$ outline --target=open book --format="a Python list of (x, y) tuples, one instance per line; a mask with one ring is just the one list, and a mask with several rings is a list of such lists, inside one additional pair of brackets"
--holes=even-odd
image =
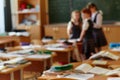
[(21, 57), (17, 57), (19, 58), (16, 58), (3, 62), (4, 65), (12, 65), (19, 64), (23, 64), (29, 61), (25, 60), (25, 58)]
[(89, 64), (85, 63), (83, 64), (82, 64), (76, 68), (74, 69), (77, 71), (81, 71), (79, 72), (87, 73), (90, 69), (94, 68)]
[(68, 78), (76, 80), (88, 80), (90, 78), (94, 77), (94, 74), (83, 74), (77, 73), (74, 73), (70, 74), (64, 77), (67, 78)]
[(77, 71), (85, 73), (89, 73), (101, 75), (101, 74), (104, 75), (111, 70), (105, 68), (99, 67), (93, 67), (89, 64), (85, 63), (83, 64), (82, 64), (76, 68), (75, 67), (75, 71)]
[(120, 76), (120, 68), (116, 68), (116, 69), (111, 70), (104, 75), (111, 76)]
[(120, 77), (111, 77), (106, 80), (120, 80)]
[(118, 60), (120, 57), (112, 53), (104, 51), (102, 51), (90, 57), (90, 59), (95, 59), (104, 58), (108, 58), (114, 60)]
[(7, 67), (3, 65), (1, 66), (0, 67), (0, 71), (6, 68)]
[(87, 72), (90, 73), (91, 73), (99, 75), (103, 75), (110, 71), (110, 70), (105, 68), (99, 67), (95, 67), (93, 68)]
[(99, 60), (95, 60), (91, 63), (94, 65), (107, 65), (108, 62), (107, 61)]

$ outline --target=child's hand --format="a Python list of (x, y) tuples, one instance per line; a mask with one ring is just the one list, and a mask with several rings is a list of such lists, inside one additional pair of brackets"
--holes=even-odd
[(76, 40), (79, 42), (83, 41), (79, 38)]

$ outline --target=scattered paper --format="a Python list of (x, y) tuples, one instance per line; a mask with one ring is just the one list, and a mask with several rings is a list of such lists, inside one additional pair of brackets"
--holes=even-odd
[(96, 60), (92, 62), (92, 64), (99, 65), (106, 65), (107, 63), (107, 61), (100, 60)]
[(103, 57), (104, 59), (104, 57), (107, 58), (114, 60), (118, 60), (120, 57), (112, 53), (104, 51), (102, 51), (90, 57), (90, 59), (94, 59)]
[(113, 78), (109, 78), (106, 80), (120, 80), (120, 77), (115, 77)]
[(75, 73), (65, 76), (65, 78), (68, 78), (80, 80), (88, 80), (90, 78), (94, 77), (94, 74), (84, 74)]
[(51, 57), (51, 55), (42, 54), (44, 55), (35, 54), (37, 55), (31, 55), (26, 57), (26, 58), (30, 58), (41, 59), (47, 59)]
[(41, 46), (39, 45), (30, 45), (26, 46), (21, 46), (21, 48), (25, 50), (26, 49), (32, 49), (37, 48), (41, 48)]
[(64, 50), (65, 49), (65, 45), (63, 44), (51, 44), (43, 46), (48, 50)]
[(65, 50), (65, 48), (45, 48), (48, 50)]
[(103, 75), (110, 71), (109, 69), (99, 67), (95, 67), (93, 68), (87, 72), (100, 75), (104, 74)]
[(91, 69), (94, 68), (90, 65), (85, 63), (83, 64), (82, 64), (76, 68), (75, 69), (75, 70), (80, 71), (86, 73)]
[(75, 43), (79, 40), (76, 39), (69, 39), (68, 42)]
[(112, 49), (110, 50), (115, 51), (120, 52), (120, 47), (115, 48)]
[(5, 66), (0, 66), (0, 71), (6, 68)]
[(6, 61), (3, 63), (13, 64), (18, 62), (22, 60), (24, 60), (24, 58), (22, 57), (17, 57), (19, 58), (15, 58), (8, 61)]

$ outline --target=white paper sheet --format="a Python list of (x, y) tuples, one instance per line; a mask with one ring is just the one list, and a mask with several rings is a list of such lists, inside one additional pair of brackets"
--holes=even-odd
[(95, 67), (93, 68), (87, 72), (100, 75), (105, 74), (111, 70), (99, 67)]
[(0, 58), (13, 58), (20, 57), (24, 57), (24, 55), (12, 54), (0, 53)]
[(94, 74), (84, 74), (75, 73), (65, 76), (65, 78), (70, 78), (80, 80), (86, 80), (90, 78), (94, 77)]
[(24, 60), (24, 58), (22, 57), (17, 57), (19, 58), (15, 58), (8, 61), (3, 62), (3, 63), (7, 63), (12, 64), (16, 63), (22, 60)]
[(60, 43), (56, 44), (52, 44), (43, 46), (48, 50), (64, 50), (65, 48), (63, 44), (58, 44)]
[(79, 40), (76, 39), (69, 39), (68, 42), (75, 43)]
[(41, 55), (35, 54), (37, 55), (31, 55), (26, 57), (26, 58), (30, 58), (43, 59), (47, 59), (51, 57), (51, 55), (44, 55), (46, 54)]
[(92, 64), (99, 65), (106, 65), (107, 63), (107, 61), (100, 60), (96, 60), (92, 62)]
[(45, 48), (48, 50), (65, 50), (65, 48)]
[(115, 51), (120, 52), (120, 46), (119, 48), (114, 48), (110, 50)]
[(32, 49), (37, 48), (41, 48), (41, 46), (39, 45), (31, 45), (27, 46), (21, 46), (22, 49)]
[(87, 73), (90, 69), (94, 68), (90, 65), (85, 63), (83, 64), (82, 64), (76, 68), (75, 69), (75, 70), (85, 72), (83, 73)]
[(120, 77), (115, 77), (113, 78), (109, 78), (106, 80), (120, 80)]

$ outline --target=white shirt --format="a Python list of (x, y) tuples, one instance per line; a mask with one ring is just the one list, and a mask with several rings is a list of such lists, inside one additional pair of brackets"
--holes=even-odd
[(70, 20), (67, 26), (67, 31), (69, 31), (72, 27), (72, 22)]
[[(103, 20), (102, 13), (100, 13), (97, 15), (96, 22), (95, 24), (94, 22), (94, 28), (98, 28), (98, 29), (102, 27), (102, 22)], [(94, 12), (96, 13), (93, 13), (91, 19), (92, 17), (92, 21), (94, 21), (95, 17), (98, 12)]]
[(83, 20), (82, 30), (85, 30), (86, 31), (89, 27), (88, 19), (84, 19), (86, 20)]

